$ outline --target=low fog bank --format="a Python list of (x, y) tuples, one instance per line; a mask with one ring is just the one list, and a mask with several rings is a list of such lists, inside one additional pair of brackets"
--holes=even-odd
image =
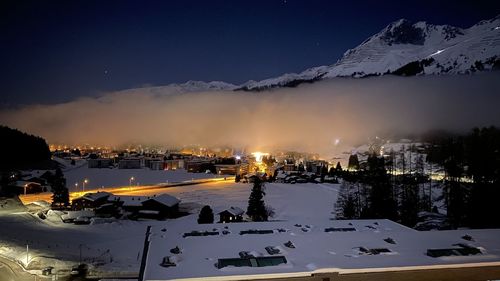
[(0, 123), (18, 129), (42, 136), (52, 143), (79, 144), (120, 145), (132, 142), (175, 145), (198, 144), (207, 146), (226, 145), (256, 149), (282, 148), (317, 152), (328, 155), (335, 147), (335, 140), (340, 139), (342, 143), (356, 144), (379, 132), (419, 133), (432, 129), (444, 129), (452, 131), (465, 131), (475, 126), (500, 125), (500, 75), (496, 72), (477, 75), (437, 77), (416, 77), (408, 78), (388, 76), (364, 79), (341, 78), (302, 86), (291, 89), (281, 89), (262, 92), (211, 92), (185, 93), (169, 92), (168, 87), (161, 91), (146, 88), (110, 93), (97, 98), (85, 98), (66, 103), (50, 105), (32, 105), (0, 112)]

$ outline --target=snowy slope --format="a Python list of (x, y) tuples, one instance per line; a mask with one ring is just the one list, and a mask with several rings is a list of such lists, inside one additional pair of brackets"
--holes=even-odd
[[(279, 77), (258, 81), (250, 81), (240, 86), (240, 90), (262, 90), (279, 87), (292, 87), (301, 83), (336, 77), (364, 77), (374, 75), (380, 75), (396, 71), (409, 63), (416, 62), (421, 64), (415, 72), (414, 68), (410, 74), (405, 71), (399, 74), (403, 75), (427, 74), (465, 74), (480, 70), (491, 70), (494, 64), (497, 68), (500, 63), (500, 15), (490, 20), (482, 21), (468, 29), (463, 29), (447, 25), (435, 25), (424, 22), (412, 23), (404, 19), (394, 22), (353, 49), (348, 50), (338, 62), (332, 65), (311, 68), (297, 74), (285, 74)], [(424, 59), (426, 63), (422, 63)]]
[(228, 83), (220, 81), (213, 81), (209, 82), (199, 81), (193, 81), (191, 80), (181, 84), (171, 84), (164, 86), (145, 87), (141, 88), (136, 88), (124, 90), (117, 92), (117, 94), (142, 94), (146, 92), (152, 95), (159, 96), (179, 94), (190, 92), (199, 92), (222, 91), (231, 91), (239, 87), (238, 86)]
[(257, 81), (252, 80), (240, 85), (235, 85), (220, 81), (205, 82), (201, 81), (187, 81), (186, 83), (126, 90), (119, 92), (132, 94), (148, 92), (154, 95), (166, 95), (190, 92), (227, 91), (239, 90), (256, 91), (284, 87), (294, 87), (300, 84), (336, 77), (364, 77), (391, 73), (401, 75), (432, 74), (464, 74), (495, 68), (500, 68), (500, 15), (490, 20), (484, 20), (469, 28), (464, 29), (447, 25), (435, 25), (424, 22), (412, 23), (404, 18), (390, 24), (378, 33), (372, 36), (356, 47), (345, 52), (342, 58), (332, 65), (313, 67), (299, 73), (288, 73), (278, 77)]

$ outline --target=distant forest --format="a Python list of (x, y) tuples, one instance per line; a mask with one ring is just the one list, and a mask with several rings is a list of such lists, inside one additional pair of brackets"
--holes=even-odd
[(4, 151), (2, 157), (2, 161), (0, 161), (0, 171), (7, 171), (17, 169), (35, 168), (41, 165), (45, 166), (49, 164), (51, 156), (49, 148), (46, 142), (43, 138), (21, 132), (21, 131), (4, 126), (0, 126), (0, 138), (2, 141)]
[[(436, 136), (426, 141), (425, 155), (427, 159), (417, 158), (416, 162), (412, 164), (405, 155), (403, 151), (390, 153), (389, 157), (385, 158), (374, 153), (368, 157), (367, 165), (361, 167), (355, 154), (349, 160), (349, 169), (338, 174), (343, 180), (338, 200), (335, 205), (337, 218), (346, 219), (388, 218), (411, 227), (416, 225), (419, 211), (438, 212), (432, 197), (432, 191), (434, 187), (431, 179), (424, 169), (424, 162), (431, 163), (441, 166), (444, 172), (444, 181), (440, 184), (446, 212), (450, 228), (468, 227), (477, 228), (493, 228), (500, 227), (500, 210), (498, 203), (500, 196), (500, 130), (494, 127), (474, 128), (470, 133), (462, 135), (448, 135)], [(396, 175), (389, 173), (396, 168), (402, 172)], [(416, 148), (410, 147), (410, 160), (413, 149), (416, 153)]]

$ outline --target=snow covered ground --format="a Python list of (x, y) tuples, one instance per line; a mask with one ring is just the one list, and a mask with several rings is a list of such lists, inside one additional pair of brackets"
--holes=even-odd
[(98, 169), (92, 168), (88, 168), (87, 164), (73, 169), (67, 169), (64, 173), (67, 183), (68, 188), (72, 191), (82, 191), (83, 185), (83, 181), (87, 178), (87, 182), (85, 185), (85, 189), (97, 189), (103, 187), (111, 187), (128, 186), (130, 183), (130, 178), (133, 177), (132, 185), (151, 185), (165, 183), (170, 183), (186, 181), (194, 179), (199, 179), (214, 178), (216, 175), (201, 173), (189, 173), (182, 169), (173, 171), (171, 170), (166, 171), (162, 170), (151, 170), (147, 168), (137, 169), (119, 169), (115, 168), (111, 169), (107, 168)]
[[(108, 272), (137, 273), (139, 269), (140, 259), (146, 227), (151, 224), (155, 229), (172, 229), (181, 226), (185, 228), (193, 228), (197, 226), (197, 215), (201, 207), (206, 204), (210, 205), (216, 213), (231, 206), (235, 206), (246, 210), (251, 185), (239, 183), (216, 182), (190, 186), (182, 186), (165, 189), (165, 193), (171, 194), (182, 200), (181, 208), (190, 210), (193, 214), (175, 220), (159, 221), (150, 220), (138, 221), (118, 220), (88, 225), (80, 225), (66, 224), (59, 220), (57, 214), (51, 214), (48, 219), (43, 220), (19, 208), (12, 212), (4, 211), (0, 213), (0, 225), (10, 225), (0, 229), (0, 254), (24, 263), (26, 259), (26, 244), (29, 245), (30, 256), (28, 257), (30, 269), (39, 269), (44, 266), (56, 264), (56, 268), (64, 269), (78, 262), (81, 247), (84, 261), (95, 265), (91, 272)], [(333, 204), (336, 200), (338, 192), (338, 185), (328, 184), (267, 184), (265, 200), (267, 205), (273, 207), (276, 213), (272, 220), (290, 220), (299, 221), (305, 224), (315, 225), (319, 221), (327, 221), (332, 217)], [(67, 262), (55, 262), (54, 258)]]
[[(500, 230), (464, 230), (419, 232), (388, 220), (372, 220), (334, 221), (325, 220), (313, 222), (309, 225), (303, 224), (298, 225), (291, 221), (281, 222), (244, 223), (188, 226), (180, 221), (174, 226), (163, 231), (153, 228), (150, 250), (145, 274), (146, 280), (167, 280), (171, 279), (217, 277), (232, 275), (253, 275), (277, 273), (297, 273), (346, 269), (362, 269), (407, 266), (422, 266), (499, 261)], [(232, 266), (217, 268), (218, 258), (239, 258), (239, 252), (246, 251), (257, 257), (267, 257), (271, 256), (264, 248), (273, 246), (281, 252), (277, 255), (286, 257), (286, 262), (275, 266), (257, 267), (244, 266), (240, 267)], [(458, 248), (457, 243), (463, 243), (481, 249), (481, 254), (466, 256), (454, 256), (434, 258), (425, 254), (428, 249)], [(219, 231), (219, 236), (183, 237), (183, 233), (188, 233), (194, 230), (201, 231)], [(165, 256), (175, 257), (176, 267), (164, 267), (160, 266)], [(240, 232), (248, 229), (273, 230), (268, 234), (241, 234)], [(354, 231), (324, 231), (330, 228), (354, 228)], [(363, 249), (381, 249), (379, 254), (367, 253)], [(469, 242), (463, 239), (463, 235), (471, 235), (475, 241)], [(174, 255), (169, 251), (177, 246), (182, 252)], [(285, 246), (286, 241), (291, 241), (295, 247), (291, 248)], [(309, 220), (297, 220), (305, 223)], [(391, 238), (391, 243), (384, 240)]]

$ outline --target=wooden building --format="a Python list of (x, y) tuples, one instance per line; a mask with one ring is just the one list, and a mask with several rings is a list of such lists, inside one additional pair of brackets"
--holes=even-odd
[(167, 194), (163, 194), (158, 196), (155, 196), (142, 202), (142, 209), (138, 212), (140, 217), (153, 218), (159, 218), (159, 219), (176, 217), (179, 213), (179, 206), (180, 200), (175, 197)]
[(230, 207), (230, 208), (218, 213), (220, 218), (218, 223), (224, 223), (239, 222), (243, 221), (243, 216), (244, 212), (241, 208), (235, 207)]
[(103, 204), (108, 203), (108, 198), (113, 194), (106, 192), (98, 192), (94, 193), (88, 193), (78, 198), (72, 200), (72, 209), (75, 210), (94, 210), (97, 208), (101, 207)]

